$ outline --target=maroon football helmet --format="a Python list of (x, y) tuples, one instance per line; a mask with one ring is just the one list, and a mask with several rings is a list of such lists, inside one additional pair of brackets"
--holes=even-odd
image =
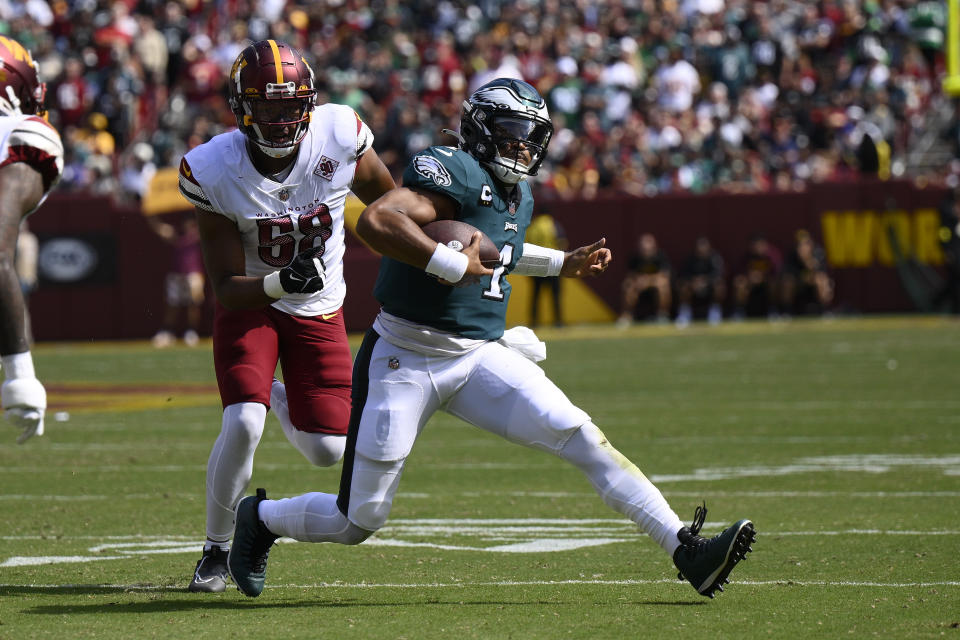
[(44, 105), (46, 86), (39, 78), (37, 65), (28, 51), (17, 40), (4, 36), (0, 36), (0, 113), (7, 115), (27, 114), (43, 116), (45, 112)]
[(303, 139), (307, 132), (316, 96), (313, 71), (298, 51), (286, 44), (273, 40), (263, 40), (247, 46), (238, 56), (231, 69), (229, 81), (229, 104), (237, 120), (238, 128), (253, 142), (262, 148), (279, 149), (294, 147)]

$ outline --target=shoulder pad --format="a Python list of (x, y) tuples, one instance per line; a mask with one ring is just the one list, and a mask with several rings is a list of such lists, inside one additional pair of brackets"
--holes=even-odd
[(404, 182), (408, 182), (408, 177), (413, 179), (417, 182), (429, 182), (438, 187), (449, 187), (459, 183), (466, 186), (469, 170), (469, 166), (465, 163), (461, 152), (451, 147), (436, 146), (428, 148), (418, 153), (411, 161), (404, 174)]
[(189, 163), (185, 155), (181, 160), (179, 167), (179, 189), (182, 195), (192, 204), (196, 207), (206, 210), (211, 211), (215, 210), (212, 204), (204, 193), (200, 184), (197, 180)]
[(321, 135), (333, 138), (340, 147), (355, 153), (357, 157), (372, 146), (373, 134), (355, 111), (349, 106), (338, 104), (328, 103), (315, 108), (314, 117), (319, 119), (322, 124)]
[(58, 132), (42, 118), (35, 116), (29, 116), (16, 123), (11, 130), (6, 142), (8, 147), (4, 165), (16, 162), (24, 162), (39, 172), (43, 178), (45, 191), (49, 189), (62, 175), (64, 148)]

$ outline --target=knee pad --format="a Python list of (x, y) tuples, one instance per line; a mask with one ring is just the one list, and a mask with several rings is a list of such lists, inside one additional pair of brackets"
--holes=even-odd
[(266, 408), (263, 404), (250, 402), (231, 404), (224, 409), (222, 427), (222, 433), (235, 442), (242, 441), (247, 445), (254, 446), (259, 442), (264, 428), (266, 413)]
[(349, 501), (346, 515), (349, 521), (355, 525), (368, 536), (382, 527), (388, 518), (399, 482), (400, 476), (405, 460), (385, 462), (372, 460), (356, 454), (351, 482)]
[(297, 448), (312, 465), (320, 467), (328, 467), (334, 465), (342, 458), (346, 443), (346, 436), (331, 435), (327, 434), (298, 432), (297, 437)]
[(337, 542), (347, 545), (356, 545), (363, 542), (375, 532), (373, 531), (369, 531), (361, 528), (349, 521), (347, 528), (343, 531), (341, 539)]

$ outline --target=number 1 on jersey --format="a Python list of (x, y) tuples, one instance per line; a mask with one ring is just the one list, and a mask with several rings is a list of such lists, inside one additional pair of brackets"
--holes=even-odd
[(504, 275), (506, 266), (510, 264), (513, 256), (514, 246), (508, 243), (504, 245), (500, 252), (500, 257), (501, 265), (495, 268), (491, 277), (491, 283), (489, 288), (482, 291), (483, 298), (493, 300), (502, 301), (504, 297), (501, 285), (501, 280)]

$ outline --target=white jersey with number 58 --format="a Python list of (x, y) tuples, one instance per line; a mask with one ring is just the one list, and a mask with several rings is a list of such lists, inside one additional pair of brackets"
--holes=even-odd
[(316, 248), (324, 267), (324, 289), (315, 294), (287, 294), (272, 304), (279, 310), (298, 316), (314, 316), (334, 311), (342, 306), (346, 289), (343, 276), (344, 230), (343, 216), (345, 200), (350, 190), (358, 159), (372, 145), (373, 137), (368, 127), (350, 107), (332, 104), (315, 107), (308, 132), (302, 141), (291, 173), (281, 182), (265, 177), (253, 165), (246, 147), (246, 137), (238, 130), (222, 134), (188, 152), (180, 163), (179, 188), (188, 201), (201, 209), (224, 215), (236, 224), (242, 236), (247, 276), (264, 276), (289, 264), (297, 253)]

